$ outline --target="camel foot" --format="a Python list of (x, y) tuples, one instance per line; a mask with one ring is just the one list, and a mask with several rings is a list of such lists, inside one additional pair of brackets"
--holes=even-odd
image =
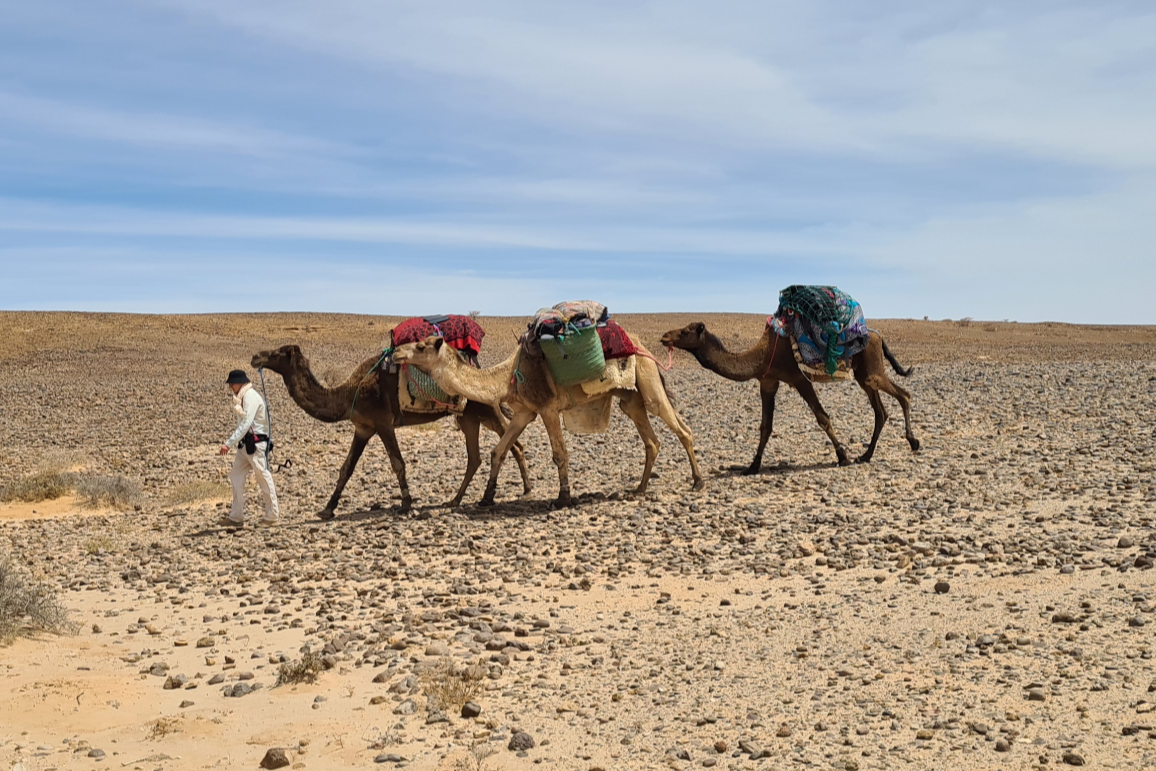
[(759, 463), (754, 463), (750, 466), (743, 470), (741, 473), (742, 476), (751, 476), (756, 475), (760, 472), (761, 468), (761, 462)]
[(908, 439), (912, 451), (919, 451), (921, 446), (920, 440), (916, 438), (912, 437)]
[(628, 492), (629, 495), (636, 496), (642, 496), (646, 494), (648, 488), (648, 484), (641, 484)]
[(700, 491), (705, 489), (705, 484), (704, 480), (700, 479), (696, 479), (693, 483), (692, 488), (693, 491)]
[(325, 521), (331, 520), (335, 517), (335, 513), (333, 509), (329, 508), (318, 512), (317, 516), (320, 520)]
[(845, 453), (840, 453), (837, 457), (839, 466), (848, 466), (852, 465), (852, 463)]
[(402, 499), (399, 509), (399, 513), (407, 513), (411, 511), (413, 507), (412, 499)]
[(869, 463), (872, 458), (872, 454), (868, 453), (864, 453), (864, 454), (858, 457), (855, 461), (856, 464), (862, 464)]
[(478, 501), (477, 505), (481, 507), (491, 507), (495, 505), (495, 499), (491, 496), (487, 496)]
[(553, 501), (552, 504), (554, 508), (568, 508), (574, 505), (574, 500), (568, 495), (564, 496), (560, 496)]

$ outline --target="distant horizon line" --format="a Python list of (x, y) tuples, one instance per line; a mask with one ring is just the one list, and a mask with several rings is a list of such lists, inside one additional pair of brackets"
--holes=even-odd
[[(421, 314), (387, 313), (373, 313), (338, 311), (304, 310), (269, 311), (193, 311), (171, 312), (55, 309), (12, 309), (0, 308), (0, 314), (64, 314), (147, 317), (271, 316), (278, 315), (323, 315), (390, 319), (405, 319), (417, 317)], [(1074, 322), (1056, 320), (1022, 321), (1014, 319), (986, 319), (973, 317), (945, 318), (884, 317), (871, 317), (870, 321), (896, 321), (939, 324), (947, 323), (968, 325), (975, 324), (1058, 325), (1077, 327), (1154, 327), (1156, 323), (1121, 323), (1088, 321)], [(714, 316), (725, 315), (766, 317), (771, 314), (765, 312), (693, 310), (689, 311), (674, 310), (670, 311), (613, 311), (610, 316), (676, 316), (695, 315)], [(499, 320), (529, 318), (534, 314), (515, 314), (509, 315), (480, 313), (475, 317)], [(454, 315), (472, 315), (467, 312)]]

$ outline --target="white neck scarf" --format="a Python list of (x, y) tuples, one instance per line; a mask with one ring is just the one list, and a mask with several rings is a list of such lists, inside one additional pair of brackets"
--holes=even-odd
[(238, 414), (245, 415), (245, 410), (243, 404), (244, 397), (248, 391), (252, 389), (252, 383), (245, 383), (237, 394), (233, 395), (234, 409)]

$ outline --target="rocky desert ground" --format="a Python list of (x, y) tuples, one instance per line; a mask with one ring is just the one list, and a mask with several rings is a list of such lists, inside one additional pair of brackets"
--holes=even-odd
[[(568, 437), (577, 506), (555, 511), (556, 475), (540, 424), (524, 434), (536, 491), (522, 501), (515, 464), (503, 468), (498, 507), (446, 509), (465, 463), (461, 435), (450, 421), (399, 431), (417, 507), (400, 515), (397, 488), (381, 443), (371, 444), (333, 521), (316, 520), (348, 448), (351, 424), (315, 422), (290, 401), (279, 376), (266, 374), (278, 457), (294, 464), (275, 476), (285, 520), (274, 528), (227, 530), (215, 525), (227, 498), (227, 461), (214, 453), (235, 423), (223, 377), (259, 349), (297, 342), (322, 380), (333, 384), (380, 349), (396, 318), (305, 314), (170, 316), (0, 312), (0, 489), (53, 462), (139, 484), (142, 495), (131, 505), (88, 510), (70, 496), (43, 503), (0, 503), (0, 555), (33, 580), (54, 588), (79, 628), (76, 634), (22, 636), (0, 648), (0, 769), (52, 769), (338, 768), (481, 769), (919, 769), (1156, 768), (1155, 420), (1155, 328), (943, 321), (875, 321), (899, 360), (917, 369), (909, 379), (920, 453), (908, 450), (895, 402), (873, 463), (842, 468), (801, 398), (783, 389), (762, 474), (740, 476), (755, 450), (759, 413), (756, 384), (723, 381), (680, 351), (667, 378), (695, 437), (708, 488), (692, 493), (683, 450), (659, 420), (659, 475), (644, 498), (628, 496), (642, 467), (642, 446), (632, 425), (616, 412), (609, 434)], [(764, 327), (759, 315), (618, 315), (662, 360), (661, 333), (701, 317), (736, 349), (753, 343)], [(867, 400), (854, 383), (819, 386), (820, 397), (849, 449), (866, 443), (873, 423)], [(524, 320), (482, 318), (488, 333), (483, 365), (504, 358)], [(481, 496), (485, 465), (466, 500)], [(308, 668), (316, 681), (284, 682)]]

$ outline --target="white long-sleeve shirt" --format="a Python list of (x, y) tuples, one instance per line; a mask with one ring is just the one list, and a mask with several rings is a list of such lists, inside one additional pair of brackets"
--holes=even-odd
[(243, 416), (235, 431), (224, 444), (226, 447), (237, 448), (243, 436), (251, 430), (257, 434), (269, 435), (268, 411), (265, 403), (258, 391), (250, 386), (241, 396), (241, 406), (244, 411)]

